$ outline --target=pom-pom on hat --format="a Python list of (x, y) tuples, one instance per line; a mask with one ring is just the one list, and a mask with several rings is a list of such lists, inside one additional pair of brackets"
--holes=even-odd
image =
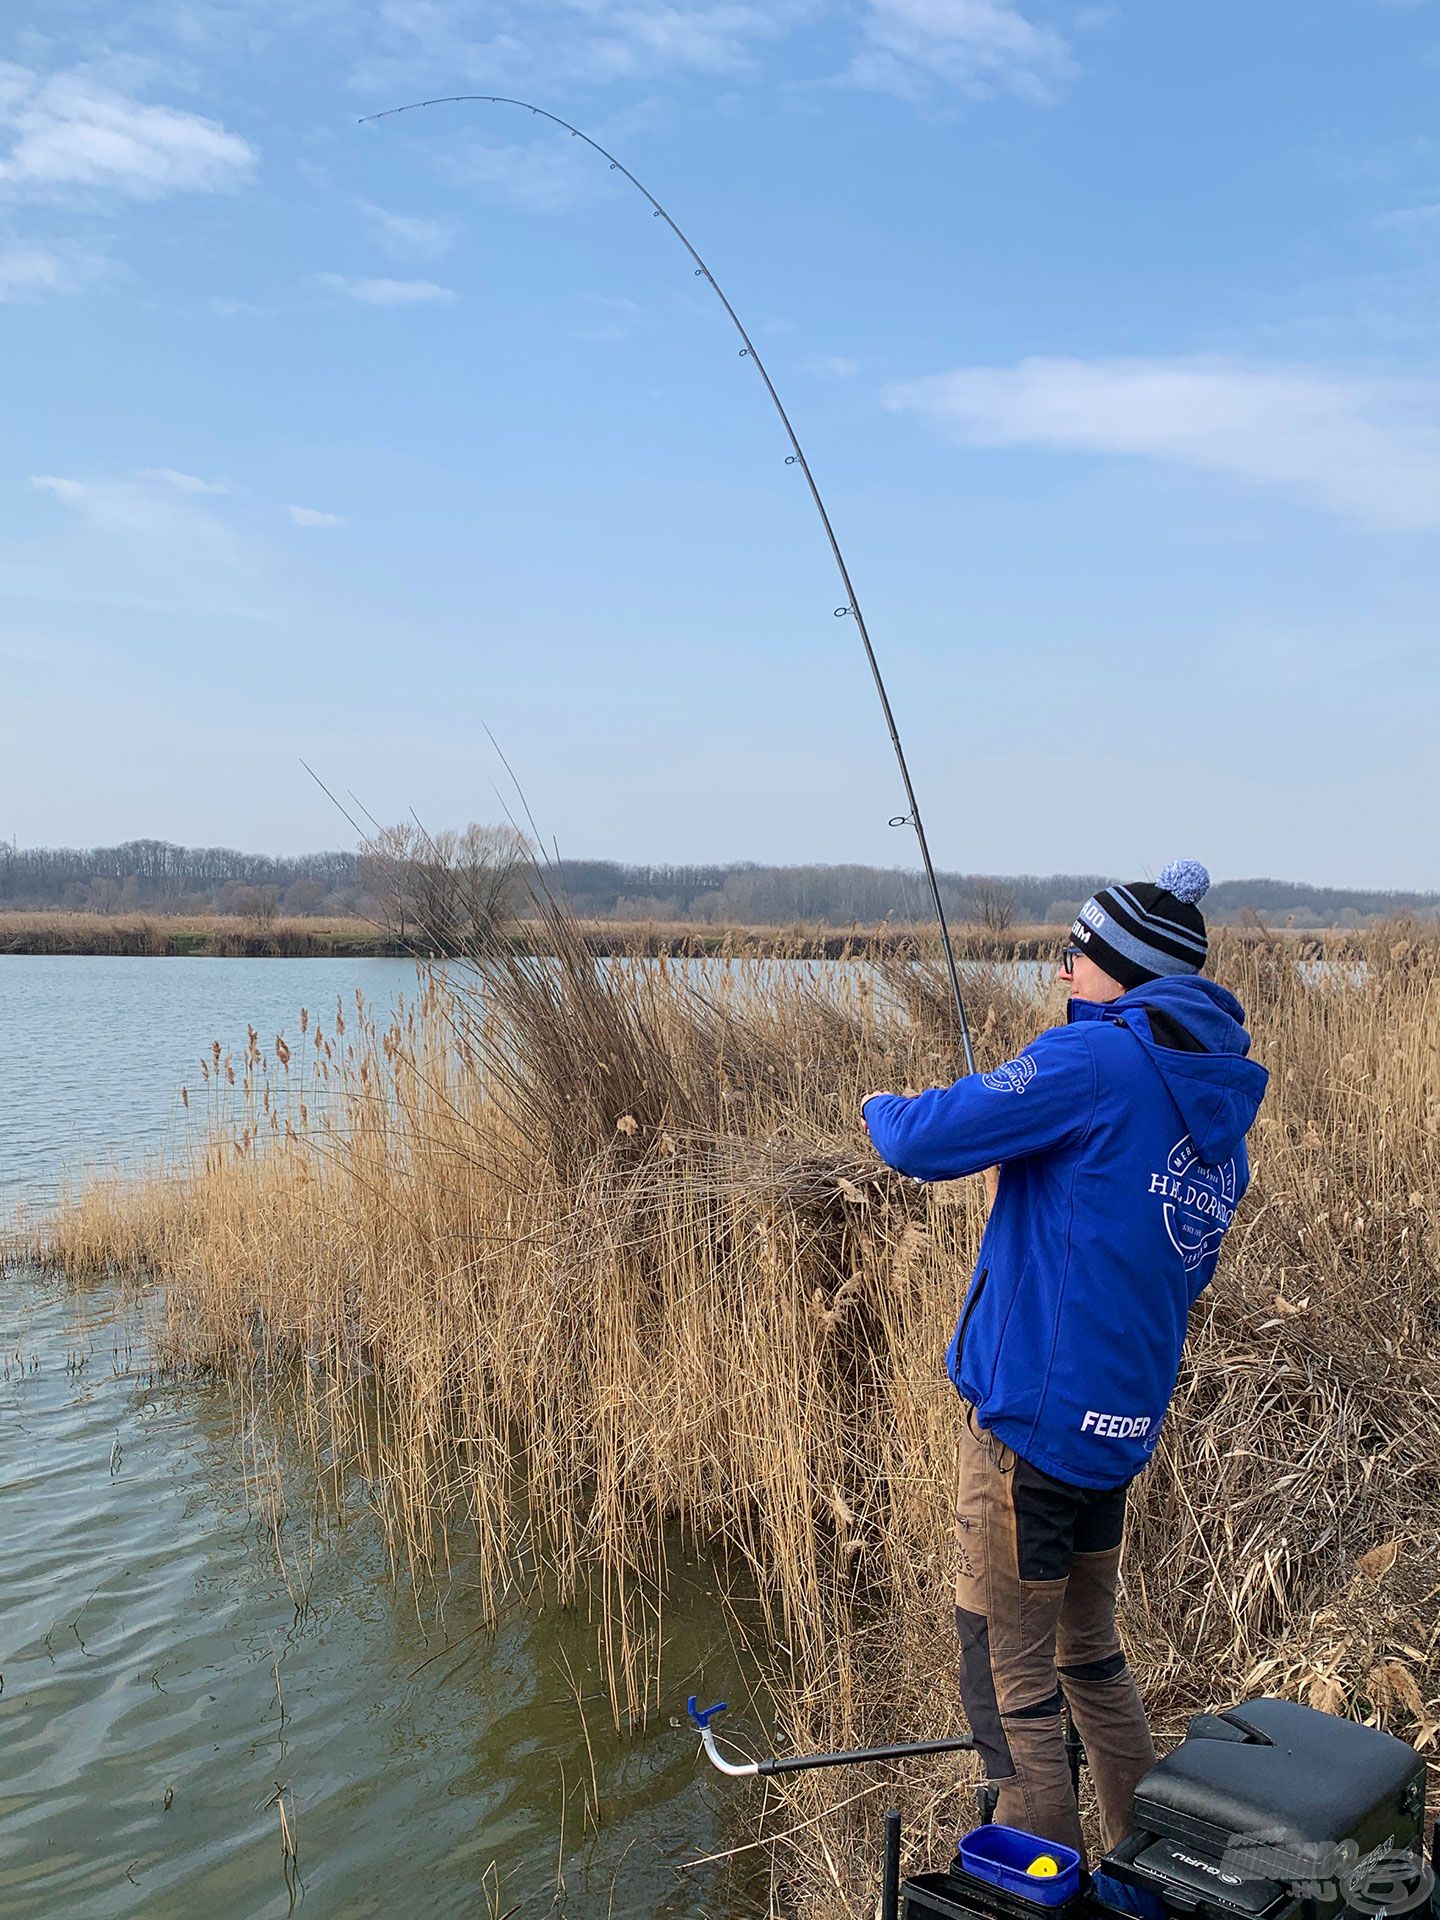
[(1210, 886), (1208, 871), (1196, 860), (1176, 860), (1163, 868), (1156, 882), (1136, 882), (1102, 888), (1083, 905), (1071, 929), (1072, 942), (1103, 971), (1128, 990), (1159, 977), (1199, 973), (1208, 952), (1205, 924), (1197, 906)]

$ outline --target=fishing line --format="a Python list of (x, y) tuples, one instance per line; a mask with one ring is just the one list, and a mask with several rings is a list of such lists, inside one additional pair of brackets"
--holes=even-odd
[(835, 609), (835, 617), (853, 619), (865, 652), (905, 790), (908, 812), (891, 818), (889, 825), (913, 827), (927, 879), (955, 1006), (966, 1072), (975, 1072), (974, 1053), (951, 936), (919, 806), (886, 686), (846, 561), (810, 464), (764, 361), (730, 301), (690, 239), (650, 190), (614, 155), (595, 139), (546, 109), (506, 96), (462, 95), (427, 99), (362, 117), (361, 124), (445, 104), (498, 104), (519, 108), (544, 119), (585, 143), (628, 181), (650, 205), (653, 218), (662, 219), (694, 262), (694, 274), (710, 286), (742, 341), (740, 356), (751, 361), (759, 374), (792, 449), (785, 464), (798, 467), (808, 487), (842, 583), (845, 603)]

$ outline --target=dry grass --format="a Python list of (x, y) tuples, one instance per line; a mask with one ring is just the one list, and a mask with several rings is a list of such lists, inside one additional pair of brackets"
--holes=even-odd
[[(544, 1566), (564, 1593), (599, 1592), (614, 1660), (615, 1710), (653, 1706), (653, 1650), (663, 1617), (666, 1533), (678, 1528), (741, 1562), (767, 1609), (776, 1714), (799, 1747), (959, 1731), (950, 1610), (951, 1486), (957, 1406), (941, 1362), (983, 1219), (980, 1182), (925, 1189), (878, 1168), (856, 1126), (857, 1099), (872, 1086), (948, 1079), (954, 1054), (939, 976), (873, 968), (751, 974), (670, 963), (597, 967), (581, 930), (552, 913), (544, 962), (499, 950), (470, 995), (433, 987), (386, 1033), (355, 1009), (227, 1065), (248, 1099), (248, 1122), (183, 1183), (91, 1188), (58, 1218), (42, 1251), (76, 1275), (118, 1266), (163, 1275), (172, 1354), (250, 1379), (284, 1380), (313, 1442), (356, 1464), (378, 1489), (397, 1564), (442, 1573), (448, 1517), (469, 1513), (483, 1577), (497, 1601)], [(1364, 1716), (1432, 1745), (1439, 1716), (1440, 1373), (1434, 1331), (1440, 1306), (1440, 941), (1390, 932), (1367, 939), (1365, 974), (1304, 987), (1282, 942), (1224, 936), (1212, 967), (1245, 1001), (1274, 1085), (1254, 1141), (1257, 1177), (1194, 1330), (1173, 1419), (1134, 1501), (1124, 1623), (1158, 1731), (1172, 1734), (1188, 1711), (1265, 1689)], [(896, 1780), (803, 1775), (770, 1802), (763, 1829), (779, 1836), (775, 1910), (834, 1920), (873, 1912), (873, 1832), (885, 1799), (899, 1799), (918, 1851), (941, 1859), (969, 1808), (956, 1764), (930, 1760)], [(975, 980), (973, 1016), (983, 1057), (1002, 1058), (1034, 1031), (1037, 1009), (995, 972)]]
[[(453, 945), (414, 929), (406, 936), (378, 921), (356, 916), (276, 916), (266, 919), (233, 915), (178, 915), (159, 912), (111, 914), (74, 910), (35, 911), (0, 909), (0, 954), (31, 954), (172, 957), (325, 957), (329, 956), (430, 957), (453, 951)], [(766, 926), (725, 927), (689, 922), (587, 920), (579, 923), (590, 952), (595, 956), (740, 958), (753, 957), (849, 959), (861, 954), (921, 951), (926, 941), (925, 932), (890, 927)], [(1053, 956), (1065, 929), (1044, 925), (995, 935), (978, 928), (960, 928), (955, 933), (956, 951), (968, 958)], [(517, 947), (528, 947), (545, 925), (528, 919), (514, 924), (508, 936)]]
[[(164, 957), (195, 955), (210, 957), (322, 957), (330, 955), (434, 956), (453, 947), (413, 927), (407, 936), (378, 920), (348, 915), (287, 916), (187, 915), (157, 911), (108, 914), (78, 910), (4, 910), (0, 910), (0, 953)], [(595, 919), (580, 922), (589, 951), (598, 956), (768, 957), (849, 959), (859, 954), (917, 952), (926, 944), (926, 931), (886, 926), (763, 925), (726, 927), (700, 923)], [(1036, 926), (995, 935), (980, 928), (958, 928), (955, 934), (956, 951), (968, 958), (1052, 957), (1064, 935), (1062, 926)], [(546, 930), (543, 919), (515, 922), (509, 936), (521, 948)]]
[(0, 954), (170, 957), (200, 955), (211, 957), (313, 957), (407, 951), (396, 942), (388, 942), (370, 921), (344, 916), (274, 917), (263, 922), (235, 915), (171, 915), (157, 912), (116, 914), (59, 910), (49, 912), (0, 910)]
[[(360, 956), (434, 958), (455, 948), (429, 930), (411, 927), (406, 935), (379, 920), (348, 914), (303, 916), (182, 915), (155, 911), (108, 914), (79, 910), (32, 910), (0, 908), (0, 953), (124, 956), (293, 957)], [(577, 924), (591, 953), (598, 957), (774, 958), (850, 960), (862, 957), (914, 959), (934, 944), (929, 929), (895, 924), (714, 925), (695, 921), (584, 919)], [(963, 961), (1053, 960), (1068, 931), (1062, 924), (1012, 926), (1001, 933), (965, 923), (952, 929), (955, 951)], [(1277, 932), (1266, 937), (1287, 941), (1300, 956), (1359, 956), (1374, 935), (1334, 931)], [(527, 949), (548, 933), (544, 912), (510, 922), (507, 938), (518, 948)]]

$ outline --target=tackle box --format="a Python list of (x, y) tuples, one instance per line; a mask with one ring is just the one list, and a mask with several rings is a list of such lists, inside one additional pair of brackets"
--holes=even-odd
[(1244, 1917), (1279, 1916), (1292, 1906), (1309, 1920), (1326, 1920), (1351, 1904), (1373, 1913), (1407, 1904), (1396, 1888), (1410, 1870), (1423, 1875), (1424, 1764), (1411, 1747), (1383, 1732), (1281, 1699), (1263, 1698), (1223, 1714), (1197, 1715), (1180, 1745), (1145, 1774), (1137, 1787), (1133, 1833), (1102, 1862), (1105, 1871), (1160, 1896), (1172, 1912)]

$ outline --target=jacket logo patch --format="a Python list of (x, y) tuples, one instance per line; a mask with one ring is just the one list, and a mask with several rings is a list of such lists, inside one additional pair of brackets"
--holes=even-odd
[(1214, 1167), (1201, 1161), (1188, 1132), (1170, 1150), (1164, 1172), (1151, 1174), (1149, 1193), (1162, 1198), (1165, 1229), (1188, 1274), (1216, 1250), (1234, 1217), (1239, 1183), (1235, 1159)]
[(998, 1068), (982, 1075), (982, 1084), (991, 1091), (1022, 1094), (1033, 1079), (1038, 1069), (1033, 1058), (1022, 1055)]

